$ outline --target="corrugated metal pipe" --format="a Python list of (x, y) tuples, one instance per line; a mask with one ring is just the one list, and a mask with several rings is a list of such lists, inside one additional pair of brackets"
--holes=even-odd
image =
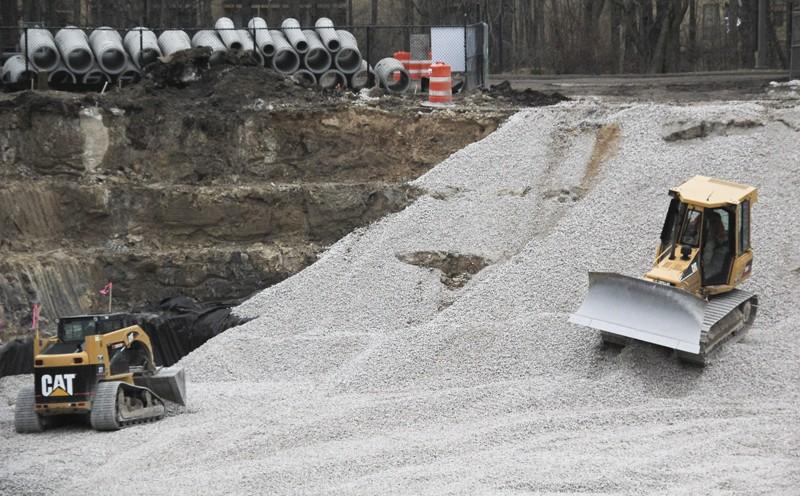
[(400, 61), (394, 58), (389, 57), (380, 60), (375, 67), (375, 72), (382, 86), (392, 93), (403, 93), (408, 90), (410, 83), (410, 78), (409, 74)]
[(236, 30), (233, 22), (230, 18), (222, 17), (215, 22), (215, 28), (226, 47), (230, 50), (242, 50), (242, 43)]
[(275, 45), (275, 53), (272, 59), (272, 65), (273, 69), (284, 74), (290, 74), (296, 72), (300, 67), (300, 58), (286, 38), (283, 35), (281, 31), (275, 30), (270, 30), (270, 34)]
[[(20, 38), (20, 48), (28, 57), (30, 63), (36, 71), (51, 71), (56, 69), (60, 62), (60, 55), (57, 48), (52, 34), (47, 29), (32, 28), (24, 31)], [(27, 34), (27, 46), (26, 43), (26, 32)]]
[(162, 53), (165, 56), (169, 56), (179, 51), (191, 49), (191, 41), (185, 31), (179, 30), (165, 30), (158, 38), (158, 43)]
[(308, 42), (308, 50), (304, 56), (304, 64), (307, 69), (317, 74), (323, 73), (331, 68), (332, 58), (330, 54), (316, 33), (311, 30), (304, 30), (303, 33)]
[(374, 72), (364, 59), (360, 69), (349, 76), (350, 87), (355, 90), (359, 90), (370, 85), (370, 81), (374, 76)]
[(127, 32), (124, 38), (124, 45), (135, 64), (141, 68), (156, 61), (162, 55), (157, 38), (154, 32), (145, 27), (135, 27)]
[(93, 54), (90, 46), (88, 38), (83, 30), (73, 26), (67, 26), (57, 32), (54, 39), (57, 46), (62, 56), (63, 65), (71, 72), (77, 74), (82, 74), (88, 71), (92, 66), (94, 62)]
[(299, 22), (293, 18), (287, 18), (281, 23), (281, 28), (286, 38), (292, 46), (298, 53), (303, 54), (308, 50), (308, 41), (300, 28)]
[(194, 34), (191, 40), (192, 47), (207, 47), (211, 49), (211, 55), (209, 59), (209, 63), (216, 64), (223, 60), (227, 51), (227, 48), (219, 37), (216, 31), (210, 30), (201, 30)]
[(323, 16), (317, 20), (315, 24), (316, 32), (324, 44), (330, 52), (334, 53), (338, 51), (340, 47), (340, 41), (333, 24), (332, 20)]
[(6, 60), (2, 68), (2, 79), (5, 84), (14, 84), (36, 76), (36, 71), (33, 65), (28, 65), (26, 70), (26, 62), (23, 55), (14, 55)]
[(116, 30), (106, 27), (102, 27), (94, 30), (89, 37), (89, 41), (95, 56), (98, 66), (106, 73), (112, 75), (118, 74), (124, 70), (127, 64), (127, 55), (123, 46), (121, 37)]
[(346, 74), (350, 74), (358, 70), (361, 66), (362, 58), (355, 38), (350, 32), (343, 30), (335, 30), (340, 40), (340, 48), (336, 53), (334, 59), (334, 63), (337, 69)]
[(260, 17), (253, 17), (248, 23), (248, 29), (255, 32), (255, 41), (257, 46), (264, 56), (271, 57), (275, 54), (275, 46), (271, 36), (269, 33), (268, 25), (264, 19)]
[(321, 89), (332, 89), (338, 86), (345, 88), (347, 87), (347, 79), (344, 73), (336, 69), (332, 69), (318, 76), (318, 83)]

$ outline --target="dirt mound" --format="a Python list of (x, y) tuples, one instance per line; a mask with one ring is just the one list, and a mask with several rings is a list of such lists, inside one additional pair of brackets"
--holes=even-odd
[(563, 101), (571, 100), (559, 92), (555, 92), (548, 94), (528, 88), (524, 90), (519, 90), (513, 89), (510, 82), (507, 80), (495, 85), (491, 85), (487, 93), (494, 98), (510, 100), (513, 104), (532, 107), (541, 106), (553, 105)]

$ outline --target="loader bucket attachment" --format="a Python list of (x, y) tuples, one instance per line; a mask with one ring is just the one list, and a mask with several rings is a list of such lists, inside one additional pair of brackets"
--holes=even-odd
[(576, 312), (570, 316), (570, 322), (606, 332), (695, 354), (700, 353), (700, 343), (705, 306), (705, 301), (694, 295), (673, 287), (640, 279), (628, 277), (613, 273), (590, 272), (588, 292), (582, 304)]
[(143, 375), (135, 378), (136, 385), (146, 387), (163, 399), (169, 401), (182, 405), (186, 405), (185, 386), (185, 375), (182, 367), (172, 366), (158, 369), (156, 373), (151, 375)]

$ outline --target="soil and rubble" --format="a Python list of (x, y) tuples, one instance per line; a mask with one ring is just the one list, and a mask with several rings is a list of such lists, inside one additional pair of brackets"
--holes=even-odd
[[(30, 376), (0, 378), (0, 494), (71, 494), (113, 485), (116, 494), (563, 494), (795, 494), (800, 484), (800, 339), (798, 333), (800, 290), (800, 226), (790, 216), (800, 210), (800, 107), (758, 102), (709, 103), (687, 106), (577, 101), (517, 113), (495, 133), (457, 152), (412, 184), (422, 192), (412, 205), (344, 237), (302, 272), (257, 294), (236, 310), (253, 321), (215, 337), (181, 361), (187, 372), (189, 404), (185, 412), (148, 425), (98, 435), (84, 426), (64, 427), (33, 437), (13, 433), (14, 394)], [(640, 343), (619, 350), (602, 346), (598, 333), (566, 323), (586, 290), (588, 270), (608, 270), (636, 276), (648, 269), (668, 201), (667, 189), (698, 173), (758, 185), (761, 197), (753, 212), (754, 276), (744, 287), (759, 294), (761, 305), (754, 326), (743, 338), (727, 343), (704, 370), (682, 364), (666, 349)], [(683, 140), (665, 139), (681, 125), (696, 126), (698, 122), (752, 122), (760, 124)], [(471, 276), (462, 286), (446, 284), (447, 254), (473, 261), (457, 269)]]

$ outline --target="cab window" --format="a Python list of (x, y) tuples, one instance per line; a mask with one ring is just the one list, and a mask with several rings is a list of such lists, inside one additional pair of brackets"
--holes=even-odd
[(750, 249), (750, 204), (749, 200), (741, 203), (739, 207), (740, 209), (740, 222), (739, 245), (739, 252), (740, 254)]
[(701, 211), (697, 210), (689, 210), (687, 216), (685, 225), (681, 239), (681, 244), (695, 247), (699, 246), (701, 221)]

